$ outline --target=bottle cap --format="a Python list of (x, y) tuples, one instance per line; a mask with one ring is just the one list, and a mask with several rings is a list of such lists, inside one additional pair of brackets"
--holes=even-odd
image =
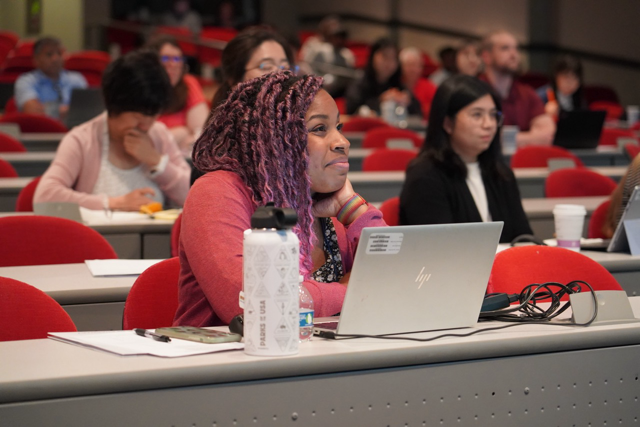
[(268, 202), (266, 206), (260, 207), (255, 211), (251, 218), (251, 227), (255, 229), (269, 228), (274, 229), (282, 229), (291, 228), (297, 224), (298, 217), (295, 210), (288, 208), (276, 208), (272, 202)]

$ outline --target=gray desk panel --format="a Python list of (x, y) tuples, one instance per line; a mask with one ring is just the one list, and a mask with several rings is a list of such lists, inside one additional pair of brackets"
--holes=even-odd
[(72, 319), (78, 331), (91, 331), (118, 330), (122, 330), (122, 323), (124, 306), (124, 302), (114, 302), (112, 303), (101, 303), (87, 304), (65, 305), (62, 306)]
[(89, 419), (92, 426), (130, 425), (141, 426), (221, 426), (234, 425), (371, 426), (375, 425), (414, 426), (449, 425), (516, 426), (633, 425), (640, 415), (640, 407), (637, 403), (640, 346), (633, 346), (440, 363), (426, 363), (416, 360), (412, 366), (357, 370), (295, 377), (293, 373), (283, 378), (175, 388), (163, 388), (141, 392), (115, 393), (0, 405), (0, 418), (10, 426), (86, 426)]
[(124, 259), (139, 259), (143, 257), (141, 235), (136, 233), (113, 233), (105, 234), (101, 233), (114, 249), (119, 258)]
[(143, 259), (162, 259), (171, 258), (171, 237), (170, 233), (157, 233), (159, 234), (150, 233), (144, 234), (142, 243), (143, 251)]

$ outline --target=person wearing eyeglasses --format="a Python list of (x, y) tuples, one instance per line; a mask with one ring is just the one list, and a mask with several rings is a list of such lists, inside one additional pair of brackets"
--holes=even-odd
[(172, 88), (169, 104), (158, 119), (167, 126), (173, 135), (181, 150), (186, 155), (190, 155), (193, 144), (201, 133), (208, 115), (209, 109), (202, 88), (195, 77), (187, 73), (187, 68), (183, 54), (176, 39), (171, 36), (163, 35), (153, 39), (147, 44), (147, 48), (157, 53), (169, 77)]
[(409, 164), (400, 198), (400, 223), (404, 225), (504, 221), (500, 242), (510, 242), (518, 236), (532, 232), (522, 205), (518, 187), (513, 173), (502, 159), (499, 131), (503, 121), (500, 101), (487, 83), (466, 75), (456, 75), (444, 81), (437, 90), (432, 104), (426, 138), (418, 156)]
[(227, 99), (229, 93), (237, 84), (269, 73), (290, 70), (297, 73), (293, 51), (289, 44), (283, 36), (276, 32), (263, 27), (251, 27), (242, 31), (227, 44), (221, 55), (222, 84), (214, 96), (212, 104), (212, 111), (219, 105)]

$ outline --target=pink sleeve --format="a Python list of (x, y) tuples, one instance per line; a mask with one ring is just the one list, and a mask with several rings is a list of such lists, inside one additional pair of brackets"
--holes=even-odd
[(96, 210), (103, 209), (103, 196), (78, 191), (74, 190), (79, 178), (82, 167), (91, 167), (91, 163), (96, 160), (85, 158), (82, 143), (74, 132), (70, 132), (63, 138), (58, 148), (54, 159), (38, 184), (34, 197), (34, 203), (45, 202), (74, 202), (85, 208)]
[(238, 298), (242, 285), (242, 274), (243, 232), (250, 227), (250, 218), (254, 209), (247, 190), (241, 187), (242, 183), (239, 179), (225, 179), (233, 174), (222, 172), (214, 172), (203, 176), (196, 181), (186, 202), (182, 219), (180, 240), (190, 268), (199, 286), (214, 312), (227, 325), (234, 316), (241, 312), (238, 306)]

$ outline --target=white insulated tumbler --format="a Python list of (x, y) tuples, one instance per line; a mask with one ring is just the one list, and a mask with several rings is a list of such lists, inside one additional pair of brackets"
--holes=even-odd
[(266, 206), (258, 209), (251, 218), (252, 229), (244, 234), (243, 255), (244, 328), (245, 354), (257, 356), (282, 356), (298, 354), (299, 322), (299, 240), (291, 229), (297, 222), (297, 216), (294, 210)]

